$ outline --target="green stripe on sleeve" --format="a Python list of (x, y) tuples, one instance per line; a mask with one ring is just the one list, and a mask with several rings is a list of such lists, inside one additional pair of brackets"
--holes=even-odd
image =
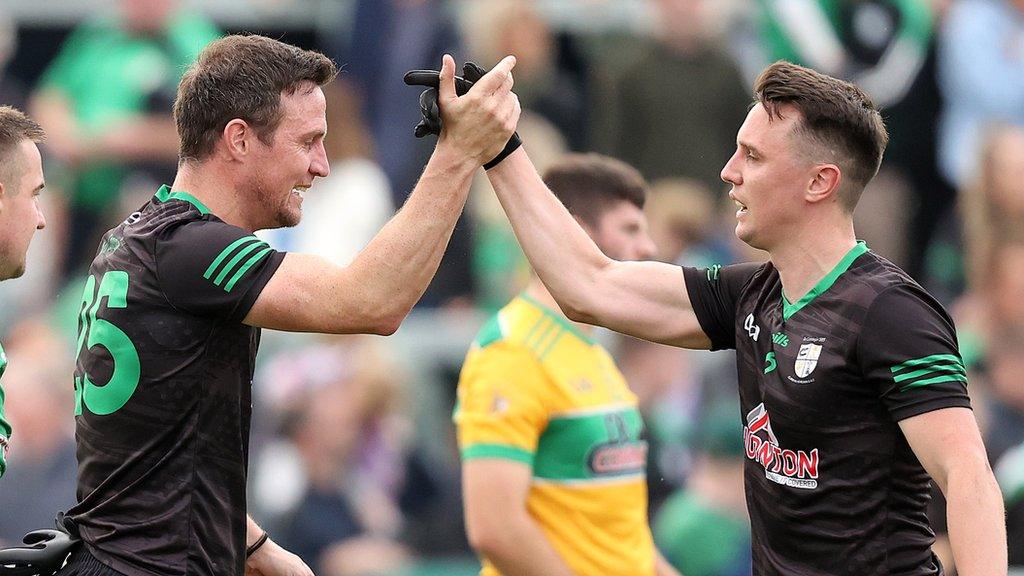
[(267, 247), (262, 250), (251, 257), (234, 275), (224, 288), (225, 292), (230, 292), (238, 280), (253, 266), (261, 259), (272, 251), (272, 248)]
[(551, 351), (564, 334), (566, 332), (559, 330), (558, 334), (550, 342), (539, 354), (539, 358), (542, 362)]
[(900, 390), (902, 392), (915, 388), (932, 384), (955, 381), (962, 382), (966, 384), (968, 380), (966, 376), (961, 374), (945, 374), (947, 375), (938, 376), (930, 379), (920, 380), (903, 385)]
[(493, 458), (509, 460), (521, 462), (532, 466), (533, 462), (534, 454), (522, 448), (507, 445), (493, 444), (475, 444), (464, 448), (461, 452), (461, 456), (463, 460)]
[(959, 356), (951, 354), (937, 354), (915, 359), (908, 360), (891, 368), (891, 371), (894, 375), (900, 371), (918, 366), (933, 364), (940, 362), (954, 362), (963, 365)]
[(223, 260), (227, 258), (232, 251), (239, 246), (247, 242), (259, 241), (257, 237), (251, 235), (240, 238), (228, 246), (218, 255), (205, 272), (203, 276), (204, 278), (209, 279), (215, 270)]
[(950, 373), (966, 374), (965, 368), (959, 364), (951, 364), (943, 363), (929, 366), (910, 372), (906, 372), (894, 376), (894, 381), (898, 383), (918, 378), (922, 376), (933, 374)]
[(226, 275), (235, 268), (236, 264), (246, 256), (252, 252), (261, 248), (266, 248), (269, 246), (264, 242), (254, 242), (243, 248), (224, 265), (218, 275), (212, 282), (216, 285), (220, 287)]

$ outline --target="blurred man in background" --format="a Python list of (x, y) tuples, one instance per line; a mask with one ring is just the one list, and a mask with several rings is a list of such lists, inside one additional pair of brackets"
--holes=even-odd
[(100, 235), (118, 219), (123, 209), (120, 203), (132, 174), (147, 183), (169, 181), (173, 176), (178, 154), (178, 140), (170, 112), (179, 78), (205, 46), (220, 36), (220, 31), (203, 15), (182, 9), (178, 0), (117, 0), (116, 11), (91, 17), (73, 31), (57, 56), (44, 73), (30, 103), (32, 113), (49, 132), (48, 151), (69, 170), (69, 215), (63, 267), (67, 277), (79, 273), (88, 263)]
[[(19, 110), (6, 106), (0, 106), (0, 281), (19, 277), (24, 273), (28, 248), (35, 232), (45, 227), (45, 220), (38, 206), (38, 197), (44, 186), (41, 156), (37, 144), (46, 137), (41, 127)], [(6, 471), (6, 457), (12, 432), (11, 427), (4, 417), (4, 392), (0, 387), (0, 477)], [(0, 378), (7, 365), (7, 357), (0, 345)]]
[[(471, 544), (484, 558), (483, 576), (514, 575), (558, 576), (576, 574), (671, 576), (677, 574), (655, 550), (648, 524), (645, 476), (647, 447), (636, 398), (604, 348), (593, 340), (593, 328), (569, 322), (539, 279), (534, 277), (523, 294), (512, 301), (485, 325), (466, 360), (460, 380), (456, 415), (462, 457), (466, 525)], [(656, 252), (642, 211), (648, 187), (638, 172), (620, 161), (597, 155), (571, 155), (547, 169), (545, 181), (606, 256), (618, 260), (647, 260)]]
[(728, 158), (732, 147), (733, 127), (742, 122), (749, 103), (740, 72), (733, 59), (718, 43), (714, 33), (720, 18), (718, 2), (706, 0), (654, 0), (651, 4), (655, 26), (654, 38), (645, 44), (641, 55), (617, 78), (605, 97), (605, 101), (588, 120), (598, 148), (635, 166), (651, 181), (672, 176), (696, 179), (714, 193), (723, 186), (718, 177), (720, 167)]

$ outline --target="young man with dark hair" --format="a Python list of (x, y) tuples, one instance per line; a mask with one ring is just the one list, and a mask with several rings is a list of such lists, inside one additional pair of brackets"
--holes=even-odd
[(180, 82), (173, 113), (181, 141), (181, 156), (175, 180), (104, 236), (86, 280), (81, 307), (75, 387), (79, 470), (78, 503), (66, 516), (83, 541), (61, 574), (146, 576), (309, 575), (311, 570), (296, 556), (278, 547), (246, 514), (246, 483), (253, 369), (261, 328), (309, 332), (390, 334), (395, 331), (432, 278), (467, 195), (473, 172), (500, 152), (518, 120), (519, 104), (511, 89), (514, 58), (506, 58), (468, 94), (456, 96), (453, 59), (444, 57), (440, 85), (440, 109), (447, 122), (433, 155), (405, 205), (347, 268), (310, 255), (278, 252), (252, 234), (257, 230), (298, 224), (303, 197), (317, 177), (327, 177), (325, 98), (321, 87), (335, 77), (336, 65), (324, 56), (260, 36), (230, 36), (208, 45)]
[[(44, 180), (41, 157), (37, 144), (45, 138), (45, 133), (39, 125), (17, 109), (7, 106), (0, 106), (0, 281), (20, 277), (25, 271), (27, 250), (35, 232), (45, 227), (45, 220), (38, 204), (38, 197), (44, 186)], [(4, 392), (0, 386), (0, 477), (6, 470), (6, 459), (12, 430), (4, 415)], [(6, 355), (0, 345), (0, 378), (7, 365)]]
[(738, 207), (736, 233), (741, 240), (770, 254), (770, 262), (698, 269), (653, 262), (619, 262), (603, 254), (537, 175), (525, 152), (519, 149), (487, 173), (535, 270), (570, 319), (601, 325), (648, 340), (692, 348), (737, 350), (746, 457), (745, 483), (751, 520), (755, 574), (815, 575), (856, 574), (936, 575), (943, 570), (929, 548), (934, 538), (926, 516), (929, 480), (935, 480), (947, 498), (950, 539), (960, 574), (1006, 574), (1007, 554), (1003, 506), (970, 405), (953, 323), (941, 306), (904, 272), (856, 240), (851, 216), (861, 191), (877, 171), (887, 140), (884, 124), (869, 98), (854, 85), (781, 61), (765, 69), (755, 85), (756, 100), (738, 134), (736, 151), (721, 172)]
[[(538, 278), (534, 277), (524, 292), (495, 315), (484, 327), (462, 366), (455, 417), (463, 462), (463, 483), (466, 523), (470, 542), (485, 560), (482, 575), (556, 576), (576, 574), (676, 576), (676, 572), (656, 553), (648, 523), (645, 475), (647, 446), (641, 438), (643, 426), (635, 397), (604, 347), (593, 340), (593, 328), (568, 321)], [(639, 173), (623, 162), (595, 154), (567, 156), (549, 168), (543, 180), (606, 257), (618, 260), (650, 259), (656, 250), (647, 232), (643, 208), (648, 187)]]

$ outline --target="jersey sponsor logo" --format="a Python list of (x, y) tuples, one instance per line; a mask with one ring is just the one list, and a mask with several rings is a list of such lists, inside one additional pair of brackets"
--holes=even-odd
[(625, 414), (619, 412), (604, 415), (604, 425), (608, 440), (595, 446), (588, 455), (587, 464), (594, 475), (611, 475), (632, 474), (641, 472), (645, 469), (648, 447), (647, 443), (639, 438), (639, 430), (631, 431), (630, 426), (627, 422)]
[(643, 470), (646, 464), (648, 445), (643, 441), (625, 445), (617, 444), (610, 444), (597, 447), (590, 455), (589, 465), (593, 473), (603, 475), (614, 474), (631, 473)]
[(744, 322), (744, 328), (747, 332), (748, 336), (757, 342), (760, 332), (760, 327), (755, 324), (754, 314), (750, 313), (752, 314), (748, 314)]
[(772, 335), (772, 339), (773, 343), (782, 347), (787, 347), (789, 343), (789, 338), (785, 333), (777, 332)]
[(779, 484), (802, 489), (813, 489), (817, 487), (819, 457), (817, 448), (807, 451), (782, 448), (779, 441), (772, 428), (769, 413), (762, 402), (747, 414), (747, 423), (744, 427), (743, 434), (746, 457), (760, 464), (765, 470), (766, 478)]
[(799, 349), (795, 363), (795, 372), (798, 378), (805, 378), (811, 374), (816, 366), (823, 347), (821, 345), (810, 343), (803, 343)]

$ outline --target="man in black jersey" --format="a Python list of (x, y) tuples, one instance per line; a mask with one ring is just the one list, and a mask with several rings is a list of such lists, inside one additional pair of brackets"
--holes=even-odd
[[(45, 133), (39, 125), (17, 109), (7, 106), (0, 106), (0, 281), (20, 277), (25, 271), (27, 249), (35, 232), (45, 227), (45, 220), (38, 204), (38, 197), (44, 186), (41, 156), (36, 144), (44, 139)], [(6, 459), (12, 430), (4, 415), (4, 392), (0, 386), (0, 478), (6, 470)], [(6, 369), (7, 361), (6, 355), (0, 345), (0, 378)]]
[(952, 321), (939, 304), (901, 270), (856, 240), (851, 217), (861, 192), (877, 171), (888, 138), (881, 117), (866, 94), (855, 86), (782, 61), (766, 68), (755, 85), (755, 102), (738, 133), (736, 151), (721, 172), (738, 207), (736, 236), (771, 255), (770, 262), (700, 269), (682, 268), (655, 262), (616, 262), (604, 256), (545, 186), (521, 149), (487, 172), (530, 261), (568, 316), (652, 341), (693, 348), (737, 350), (746, 461), (745, 484), (752, 525), (754, 572), (759, 575), (936, 575), (943, 571), (929, 548), (934, 538), (925, 513), (930, 475), (947, 497), (949, 534), (960, 575), (1006, 575), (1007, 555), (1003, 507), (968, 399), (965, 374)]
[(423, 292), (437, 267), (466, 198), (473, 173), (502, 150), (518, 119), (519, 104), (511, 89), (514, 58), (506, 58), (466, 96), (455, 96), (453, 59), (445, 55), (439, 90), (445, 130), (408, 202), (348, 267), (338, 267), (319, 257), (276, 251), (252, 234), (257, 230), (298, 224), (303, 196), (316, 178), (327, 176), (325, 101), (321, 87), (335, 77), (336, 67), (327, 57), (260, 36), (230, 36), (208, 45), (180, 82), (174, 108), (181, 155), (176, 179), (104, 236), (86, 279), (80, 310), (77, 365), (75, 375), (79, 503), (66, 516), (84, 542), (60, 574), (151, 576), (309, 575), (311, 571), (294, 555), (279, 548), (246, 514), (246, 475), (251, 409), (251, 381), (261, 328), (334, 333), (393, 333)]

